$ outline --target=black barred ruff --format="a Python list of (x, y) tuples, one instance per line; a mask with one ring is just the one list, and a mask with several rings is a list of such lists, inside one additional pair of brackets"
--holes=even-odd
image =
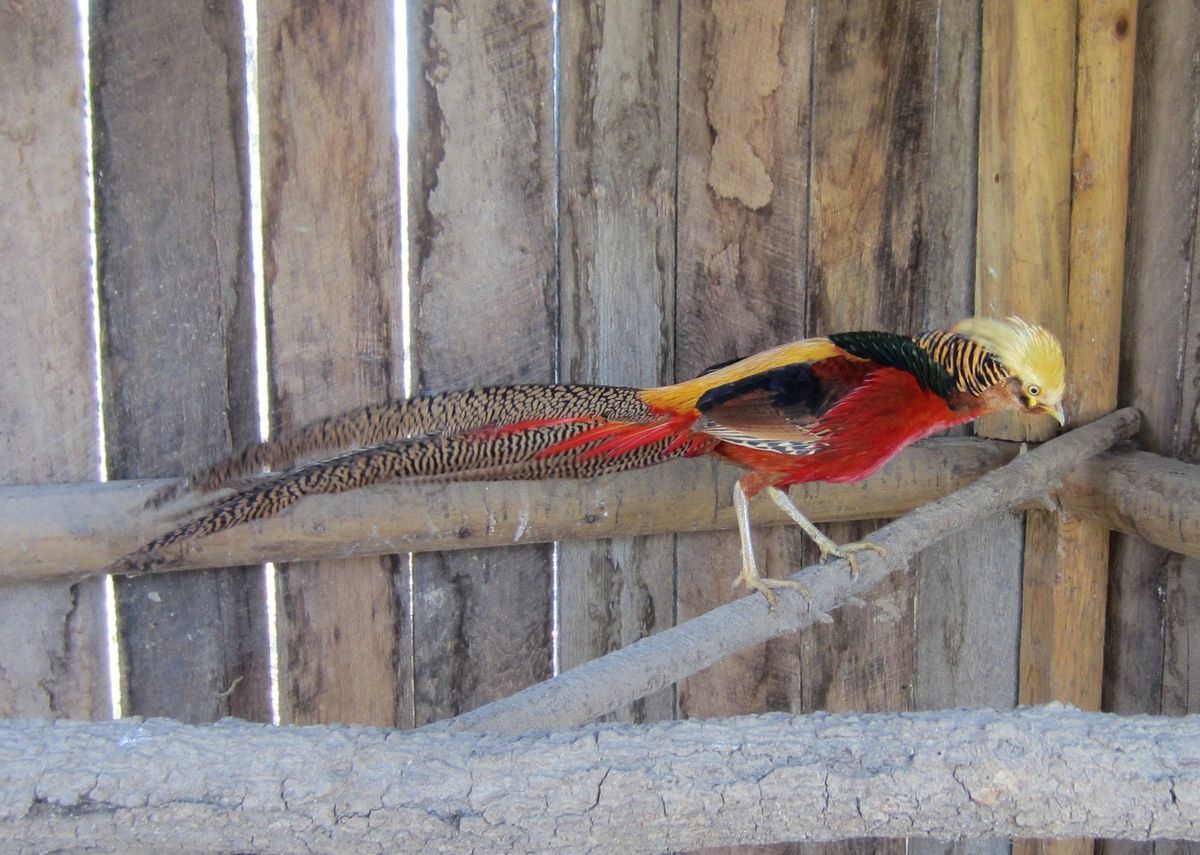
[(1009, 373), (999, 359), (979, 343), (968, 338), (942, 330), (935, 330), (921, 334), (914, 339), (915, 343), (924, 350), (949, 373), (959, 391), (978, 396), (991, 387), (1007, 380)]

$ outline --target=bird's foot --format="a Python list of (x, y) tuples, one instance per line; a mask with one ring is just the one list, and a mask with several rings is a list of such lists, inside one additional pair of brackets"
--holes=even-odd
[(820, 549), (822, 562), (831, 556), (844, 558), (849, 562), (851, 575), (853, 577), (857, 576), (859, 572), (857, 552), (868, 551), (873, 551), (882, 556), (886, 556), (886, 551), (876, 544), (867, 541), (855, 542), (839, 545), (833, 544), (831, 540), (824, 543), (817, 542)]
[(767, 601), (769, 609), (773, 610), (777, 603), (777, 597), (773, 589), (784, 589), (797, 591), (810, 604), (812, 599), (811, 594), (805, 586), (798, 582), (785, 579), (778, 579), (762, 577), (754, 566), (743, 566), (742, 572), (734, 580), (731, 587), (736, 588), (738, 584), (744, 585), (749, 589), (762, 593)]

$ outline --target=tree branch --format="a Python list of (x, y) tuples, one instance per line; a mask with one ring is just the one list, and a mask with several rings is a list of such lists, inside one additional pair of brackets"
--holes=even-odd
[[(575, 727), (697, 672), (735, 652), (807, 626), (879, 584), (892, 573), (906, 568), (908, 559), (954, 532), (1042, 494), (1048, 493), (1069, 470), (1137, 431), (1141, 417), (1134, 409), (1123, 409), (1042, 445), (961, 490), (918, 509), (872, 534), (869, 539), (887, 550), (885, 559), (863, 552), (858, 577), (850, 577), (845, 559), (808, 568), (792, 576), (811, 591), (811, 604), (795, 593), (783, 592), (775, 609), (769, 612), (761, 595), (747, 596), (505, 698), (434, 726), (514, 734), (541, 728)], [(712, 568), (701, 568), (702, 572), (720, 572)]]
[(364, 852), (369, 851), (664, 851), (707, 846), (858, 837), (1005, 836), (1200, 839), (1200, 718), (1117, 717), (1058, 706), (1017, 710), (860, 715), (752, 716), (721, 720), (665, 722), (648, 726), (612, 725), (518, 737), (428, 731), (399, 732), (355, 727), (276, 727), (232, 721), (193, 727), (166, 720), (102, 722), (1, 722), (0, 732), (0, 847), (7, 851), (118, 851), (123, 850)]
[[(281, 516), (241, 526), (197, 541), (171, 570), (455, 549), (735, 527), (731, 498), (738, 470), (710, 459), (671, 462), (654, 468), (581, 481), (566, 480), (382, 485), (338, 495), (309, 497)], [(112, 561), (173, 526), (188, 513), (173, 506), (150, 512), (141, 505), (168, 481), (157, 481), (0, 487), (0, 580), (23, 581), (100, 572)], [(959, 488), (1014, 458), (1016, 444), (959, 438), (937, 439), (909, 449), (874, 478), (852, 485), (812, 484), (793, 491), (816, 521), (894, 517)], [(768, 501), (753, 507), (756, 523), (783, 524), (788, 519)]]
[[(589, 480), (425, 485), (384, 485), (335, 496), (313, 496), (278, 518), (248, 524), (197, 542), (182, 560), (162, 571), (254, 564), (264, 561), (308, 560), (676, 532), (732, 529), (735, 524), (730, 499), (738, 471), (715, 461), (693, 460)], [(174, 525), (182, 514), (175, 507), (147, 513), (141, 504), (167, 481), (117, 481), (113, 482), (0, 487), (0, 582), (77, 577), (101, 571), (112, 561)], [(1200, 467), (1137, 451), (1099, 455), (1075, 469), (1054, 496), (1070, 511), (1180, 553), (1200, 558)], [(817, 522), (895, 517), (961, 488), (1015, 457), (1016, 444), (967, 438), (941, 438), (909, 448), (879, 474), (856, 484), (807, 484), (792, 489), (794, 500)], [(755, 502), (751, 509), (756, 525), (791, 525), (771, 502)]]

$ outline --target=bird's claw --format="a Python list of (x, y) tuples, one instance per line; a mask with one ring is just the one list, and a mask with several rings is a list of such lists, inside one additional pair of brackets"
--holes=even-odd
[(740, 584), (744, 585), (749, 589), (762, 593), (767, 601), (769, 610), (773, 610), (777, 604), (778, 598), (772, 589), (787, 589), (797, 591), (807, 602), (811, 603), (812, 597), (808, 589), (801, 583), (785, 579), (763, 578), (754, 569), (743, 568), (742, 573), (734, 579), (731, 587), (735, 588)]
[(828, 548), (824, 545), (820, 545), (821, 557), (822, 561), (826, 560), (831, 556), (845, 558), (849, 563), (852, 578), (859, 574), (858, 559), (855, 553), (868, 550), (876, 552), (881, 556), (885, 556), (886, 552), (883, 548), (871, 542), (862, 541), (844, 544), (839, 546), (835, 545)]

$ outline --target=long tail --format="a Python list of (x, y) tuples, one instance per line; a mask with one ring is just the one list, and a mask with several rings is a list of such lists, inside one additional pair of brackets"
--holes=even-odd
[(248, 522), (274, 516), (307, 495), (337, 493), (388, 481), (431, 482), (563, 478), (582, 478), (652, 465), (676, 457), (705, 453), (714, 443), (708, 436), (691, 432), (692, 414), (657, 413), (642, 401), (636, 389), (589, 386), (515, 386), (450, 393), (377, 408), (366, 408), (312, 425), (278, 441), (251, 449), (188, 479), (192, 485), (225, 484), (267, 462), (272, 464), (331, 445), (334, 438), (351, 438), (349, 445), (361, 445), (389, 431), (403, 434), (266, 477), (217, 502), (192, 519), (167, 532), (111, 565), (110, 572), (141, 572), (169, 562), (193, 540)]
[(399, 401), (373, 404), (306, 424), (265, 442), (253, 444), (160, 490), (146, 502), (146, 507), (157, 507), (187, 492), (212, 492), (267, 470), (278, 471), (325, 453), (370, 447), (407, 438), (460, 434), (493, 426), (577, 416), (591, 416), (606, 420), (641, 422), (655, 417), (634, 389), (583, 385), (536, 385), (532, 384), (453, 391)]

